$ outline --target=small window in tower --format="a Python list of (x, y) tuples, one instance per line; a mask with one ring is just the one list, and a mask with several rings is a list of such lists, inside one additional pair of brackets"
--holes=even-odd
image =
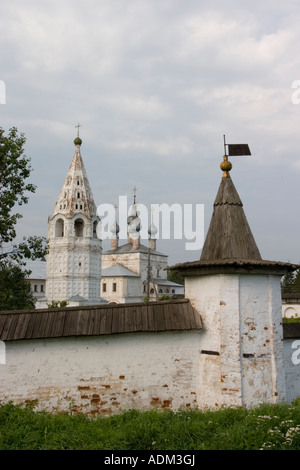
[(118, 291), (117, 290), (117, 284), (115, 283), (113, 283), (112, 290), (114, 292)]
[(75, 209), (78, 209), (78, 204), (75, 204)]
[(79, 266), (81, 267), (81, 262), (79, 262)]
[(78, 191), (77, 196), (77, 198), (80, 198), (80, 193)]
[(80, 185), (80, 180), (78, 178), (77, 183), (77, 185)]
[(35, 283), (34, 288), (34, 292), (37, 292), (38, 288), (38, 287)]
[(40, 287), (40, 292), (44, 292), (44, 286), (43, 283)]
[(102, 288), (102, 290), (105, 294), (106, 290), (106, 283), (103, 283)]
[(80, 205), (80, 209), (81, 211), (83, 207), (81, 203)]

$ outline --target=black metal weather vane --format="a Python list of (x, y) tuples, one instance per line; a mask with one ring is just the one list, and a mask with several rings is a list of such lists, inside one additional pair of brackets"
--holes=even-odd
[(250, 149), (248, 145), (249, 144), (226, 144), (225, 134), (223, 137), (224, 141), (224, 154), (223, 161), (220, 165), (220, 167), (223, 172), (223, 177), (229, 177), (229, 171), (231, 170), (232, 166), (231, 162), (228, 160), (228, 156), (247, 156), (251, 155)]

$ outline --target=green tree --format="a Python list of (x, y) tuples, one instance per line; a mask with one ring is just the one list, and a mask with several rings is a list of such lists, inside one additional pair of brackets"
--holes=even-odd
[(180, 275), (177, 271), (168, 271), (167, 277), (169, 281), (171, 281), (180, 284), (184, 285), (184, 277)]
[(28, 273), (19, 266), (9, 261), (3, 262), (2, 260), (0, 270), (0, 306), (1, 310), (10, 310), (29, 309), (35, 307), (35, 300), (31, 292), (29, 283), (26, 277)]
[(289, 293), (294, 292), (294, 286), (295, 276), (295, 272), (289, 272), (282, 278), (281, 283), (281, 287), (282, 293)]
[(294, 277), (293, 288), (293, 292), (295, 292), (300, 293), (300, 270), (297, 270), (295, 273)]
[(24, 281), (30, 272), (22, 270), (26, 259), (37, 259), (45, 256), (47, 249), (47, 242), (45, 237), (40, 237), (34, 236), (28, 237), (24, 237), (21, 243), (14, 243), (16, 236), (16, 225), (18, 221), (22, 216), (17, 209), (17, 207), (28, 203), (29, 195), (35, 192), (36, 186), (27, 181), (31, 173), (32, 169), (29, 158), (24, 155), (24, 147), (26, 139), (23, 133), (19, 135), (18, 130), (14, 127), (10, 129), (6, 136), (4, 131), (0, 126), (0, 272), (0, 288), (1, 292), (0, 301), (0, 309), (31, 308), (33, 305), (33, 296), (30, 301), (30, 291), (29, 284), (23, 286), (22, 277)]

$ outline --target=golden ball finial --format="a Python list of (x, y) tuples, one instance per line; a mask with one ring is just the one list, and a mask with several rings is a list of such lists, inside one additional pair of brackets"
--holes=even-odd
[(221, 162), (220, 167), (223, 172), (223, 177), (229, 177), (229, 173), (232, 168), (232, 165), (230, 161), (228, 161), (228, 157), (226, 155), (222, 158), (224, 158), (223, 162)]

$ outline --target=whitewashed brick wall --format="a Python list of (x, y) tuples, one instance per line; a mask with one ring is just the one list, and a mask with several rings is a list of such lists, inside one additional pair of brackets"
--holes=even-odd
[(182, 407), (186, 409), (197, 406), (197, 395), (199, 387), (199, 357), (200, 333), (195, 331), (190, 332), (140, 333), (92, 337), (15, 341), (6, 343), (6, 365), (0, 364), (1, 383), (0, 388), (0, 401), (12, 400), (17, 403), (37, 399), (39, 403), (39, 409), (46, 409), (50, 411), (66, 411), (72, 409), (94, 415), (99, 414), (107, 415), (128, 409), (137, 408), (143, 410), (159, 407), (176, 410)]

